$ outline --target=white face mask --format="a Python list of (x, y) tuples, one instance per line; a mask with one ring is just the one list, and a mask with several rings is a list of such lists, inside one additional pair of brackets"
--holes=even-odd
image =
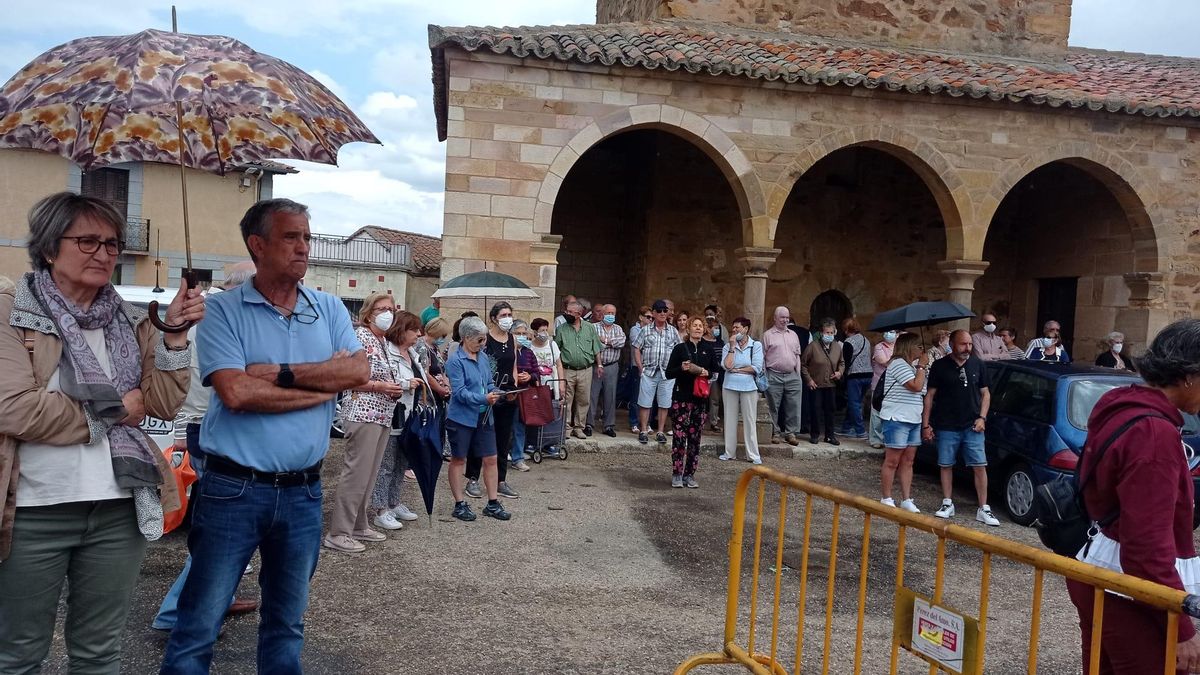
[(883, 336), (884, 340), (889, 343), (893, 343), (898, 339), (898, 334), (894, 331), (886, 331)]
[(1122, 352), (1123, 347), (1123, 343), (1114, 343), (1112, 346), (1112, 352), (1118, 354)]
[(996, 326), (993, 322), (993, 324), (984, 324), (983, 329), (986, 332), (990, 334), (996, 330)]
[(394, 313), (389, 310), (377, 314), (373, 322), (375, 327), (381, 331), (386, 332), (392, 325), (394, 321)]
[(511, 316), (507, 316), (499, 318), (498, 325), (503, 331), (507, 332), (511, 330), (514, 320)]

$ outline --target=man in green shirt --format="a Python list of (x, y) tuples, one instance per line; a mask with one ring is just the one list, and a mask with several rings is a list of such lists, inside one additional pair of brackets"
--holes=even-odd
[(564, 400), (566, 407), (564, 425), (570, 426), (572, 437), (583, 438), (583, 429), (586, 424), (590, 403), (590, 393), (594, 368), (599, 377), (603, 375), (603, 366), (599, 360), (603, 346), (593, 326), (582, 319), (582, 306), (577, 302), (569, 302), (563, 316), (565, 322), (557, 328), (554, 340), (559, 347), (566, 380)]

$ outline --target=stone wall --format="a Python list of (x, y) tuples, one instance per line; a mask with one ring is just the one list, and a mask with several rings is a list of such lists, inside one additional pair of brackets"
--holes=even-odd
[[(751, 298), (758, 281), (784, 273), (806, 287), (794, 300), (802, 313), (809, 305), (802, 296), (835, 285), (850, 289), (849, 281), (810, 281), (811, 271), (789, 267), (793, 261), (810, 260), (801, 240), (792, 240), (786, 206), (796, 184), (826, 156), (853, 145), (869, 146), (902, 161), (927, 186), (944, 226), (943, 254), (929, 239), (925, 264), (930, 276), (940, 254), (949, 264), (948, 295), (974, 305), (970, 290), (984, 259), (989, 230), (1005, 226), (992, 220), (1002, 202), (1033, 169), (1059, 160), (1088, 163), (1104, 170), (1103, 188), (1116, 195), (1133, 240), (1120, 267), (1103, 270), (1105, 295), (1119, 276), (1130, 291), (1128, 306), (1117, 313), (1116, 328), (1143, 339), (1169, 319), (1200, 312), (1200, 128), (1193, 122), (821, 85), (799, 85), (621, 67), (605, 67), (450, 50), (449, 57), (447, 176), (443, 279), (485, 267), (513, 273), (536, 289), (541, 297), (518, 308), (520, 312), (553, 312), (569, 271), (558, 267), (559, 246), (572, 247), (553, 226), (564, 183), (585, 154), (606, 139), (639, 129), (656, 129), (687, 141), (712, 162), (733, 194), (741, 236), (730, 256), (718, 298)], [(877, 308), (935, 291), (931, 275), (926, 281), (895, 280), (896, 295), (876, 298)], [(1093, 192), (1062, 189), (1055, 195), (1062, 208), (1089, 213)], [(1113, 261), (1091, 237), (1074, 238), (1102, 266)], [(846, 278), (858, 268), (875, 274), (886, 253), (874, 250), (875, 257), (845, 268)], [(740, 260), (749, 260), (750, 279), (738, 279)], [(635, 257), (628, 263), (638, 270), (657, 261)], [(626, 161), (615, 168), (624, 178), (638, 163)], [(1045, 225), (1057, 231), (1066, 222), (1057, 217)], [(670, 190), (699, 190), (685, 180)], [(846, 199), (864, 199), (870, 193), (859, 191)], [(766, 312), (750, 317), (761, 326)], [(636, 292), (644, 302), (653, 289)], [(883, 282), (872, 278), (862, 283), (875, 287)], [(812, 257), (822, 263), (837, 253)]]
[(599, 0), (597, 8), (598, 22), (623, 21), (645, 21), (657, 18), (680, 18), (754, 25), (772, 30), (787, 29), (805, 33), (936, 49), (1017, 55), (1054, 55), (1065, 51), (1070, 27), (1071, 0)]

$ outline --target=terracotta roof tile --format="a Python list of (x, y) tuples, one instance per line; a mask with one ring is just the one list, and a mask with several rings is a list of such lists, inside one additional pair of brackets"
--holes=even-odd
[(800, 34), (761, 32), (733, 25), (676, 20), (641, 23), (519, 27), (429, 27), (440, 138), (445, 139), (445, 62), (440, 53), (448, 47), (544, 59), (731, 76), (809, 84), (841, 85), (1005, 101), (1162, 117), (1200, 117), (1200, 59), (1194, 59), (1069, 48), (1061, 62), (883, 46)]
[(410, 248), (414, 270), (419, 274), (439, 274), (442, 260), (442, 240), (436, 237), (376, 226), (364, 226), (346, 239), (352, 239), (365, 234), (384, 244), (407, 244)]

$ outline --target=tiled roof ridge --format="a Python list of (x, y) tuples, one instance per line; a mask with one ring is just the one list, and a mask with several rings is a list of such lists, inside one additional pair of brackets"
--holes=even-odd
[(1159, 117), (1200, 117), (1200, 59), (1165, 57), (1071, 47), (1057, 61), (878, 44), (790, 32), (760, 30), (743, 25), (671, 19), (641, 23), (583, 24), (564, 26), (486, 27), (429, 27), (430, 46), (434, 57), (435, 101), (439, 118), (439, 137), (444, 138), (445, 62), (440, 53), (447, 47), (564, 61), (741, 77), (809, 84), (841, 85), (1014, 102)]

